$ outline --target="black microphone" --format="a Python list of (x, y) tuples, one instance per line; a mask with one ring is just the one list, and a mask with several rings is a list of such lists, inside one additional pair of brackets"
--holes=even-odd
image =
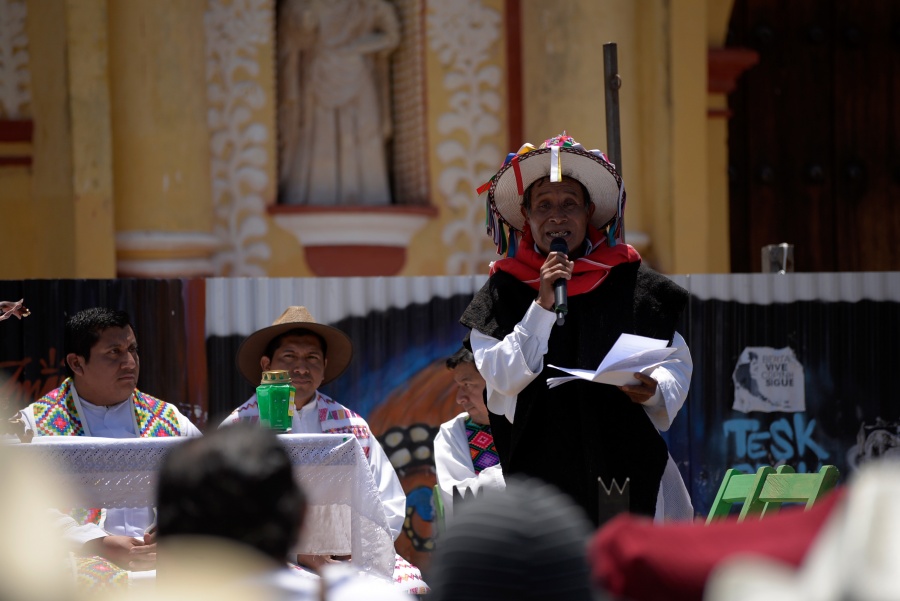
[[(567, 301), (567, 280), (561, 277), (553, 282), (555, 301), (555, 309), (557, 316), (556, 324), (561, 327), (565, 321), (565, 316), (568, 312)], [(566, 241), (558, 237), (551, 241), (550, 252), (558, 252), (567, 256), (569, 250)]]

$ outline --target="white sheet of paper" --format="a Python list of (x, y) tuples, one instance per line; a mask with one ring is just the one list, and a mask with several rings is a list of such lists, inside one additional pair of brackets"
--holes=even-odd
[(548, 387), (552, 388), (569, 381), (580, 379), (619, 386), (639, 383), (632, 375), (636, 372), (643, 373), (665, 363), (675, 361), (668, 357), (675, 351), (675, 347), (667, 347), (669, 341), (627, 334), (622, 334), (595, 370), (567, 368), (547, 364), (549, 366), (572, 375), (552, 378), (547, 379)]

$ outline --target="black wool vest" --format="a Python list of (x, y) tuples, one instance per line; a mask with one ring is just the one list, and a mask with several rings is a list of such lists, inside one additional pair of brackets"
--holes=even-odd
[[(596, 524), (599, 518), (599, 477), (607, 483), (630, 481), (630, 511), (654, 516), (659, 483), (668, 458), (667, 446), (643, 409), (614, 386), (575, 380), (549, 390), (546, 378), (568, 374), (547, 366), (551, 364), (570, 368), (595, 369), (622, 332), (672, 341), (677, 321), (688, 299), (688, 292), (657, 272), (633, 262), (614, 267), (603, 283), (591, 292), (569, 297), (569, 309), (564, 326), (553, 326), (542, 372), (518, 395), (514, 423), (510, 424), (503, 416), (489, 414), (504, 475), (523, 473), (551, 482), (577, 500)], [(536, 291), (504, 271), (495, 273), (473, 299), (460, 320), (462, 324), (500, 340), (512, 331), (536, 297)]]

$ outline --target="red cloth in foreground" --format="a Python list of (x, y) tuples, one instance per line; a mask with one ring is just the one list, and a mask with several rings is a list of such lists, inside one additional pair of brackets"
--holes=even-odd
[(820, 529), (845, 493), (844, 489), (837, 489), (807, 511), (802, 507), (789, 507), (770, 517), (737, 522), (735, 516), (708, 526), (701, 522), (657, 525), (647, 518), (622, 513), (599, 530), (590, 543), (589, 556), (594, 584), (619, 597), (633, 601), (665, 601), (701, 600), (706, 582), (714, 567), (726, 558), (744, 554), (757, 554), (795, 566), (799, 566)]

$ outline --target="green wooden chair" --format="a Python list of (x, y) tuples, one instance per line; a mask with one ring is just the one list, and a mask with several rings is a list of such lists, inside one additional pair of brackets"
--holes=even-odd
[(775, 469), (769, 466), (763, 466), (754, 474), (745, 474), (733, 468), (727, 470), (709, 512), (706, 524), (723, 519), (731, 513), (732, 506), (739, 503), (744, 504), (739, 520), (744, 518), (743, 511), (747, 505), (747, 500), (752, 498), (759, 493), (768, 475), (775, 473)]
[(826, 493), (830, 491), (837, 485), (840, 475), (838, 469), (832, 465), (823, 466), (817, 473), (796, 473), (792, 466), (784, 465), (778, 468), (774, 474), (769, 474), (756, 495), (748, 499), (741, 513), (742, 517), (757, 514), (761, 517), (776, 514), (784, 503), (804, 503), (807, 510)]
[(756, 474), (744, 474), (734, 469), (728, 469), (708, 515), (707, 525), (730, 514), (733, 505), (741, 503), (742, 507), (737, 519), (741, 521), (752, 515), (759, 518), (777, 513), (784, 503), (804, 503), (807, 510), (825, 494), (837, 485), (839, 477), (838, 468), (830, 465), (824, 466), (816, 473), (796, 473), (793, 467), (784, 464), (776, 470), (768, 466), (760, 467)]

